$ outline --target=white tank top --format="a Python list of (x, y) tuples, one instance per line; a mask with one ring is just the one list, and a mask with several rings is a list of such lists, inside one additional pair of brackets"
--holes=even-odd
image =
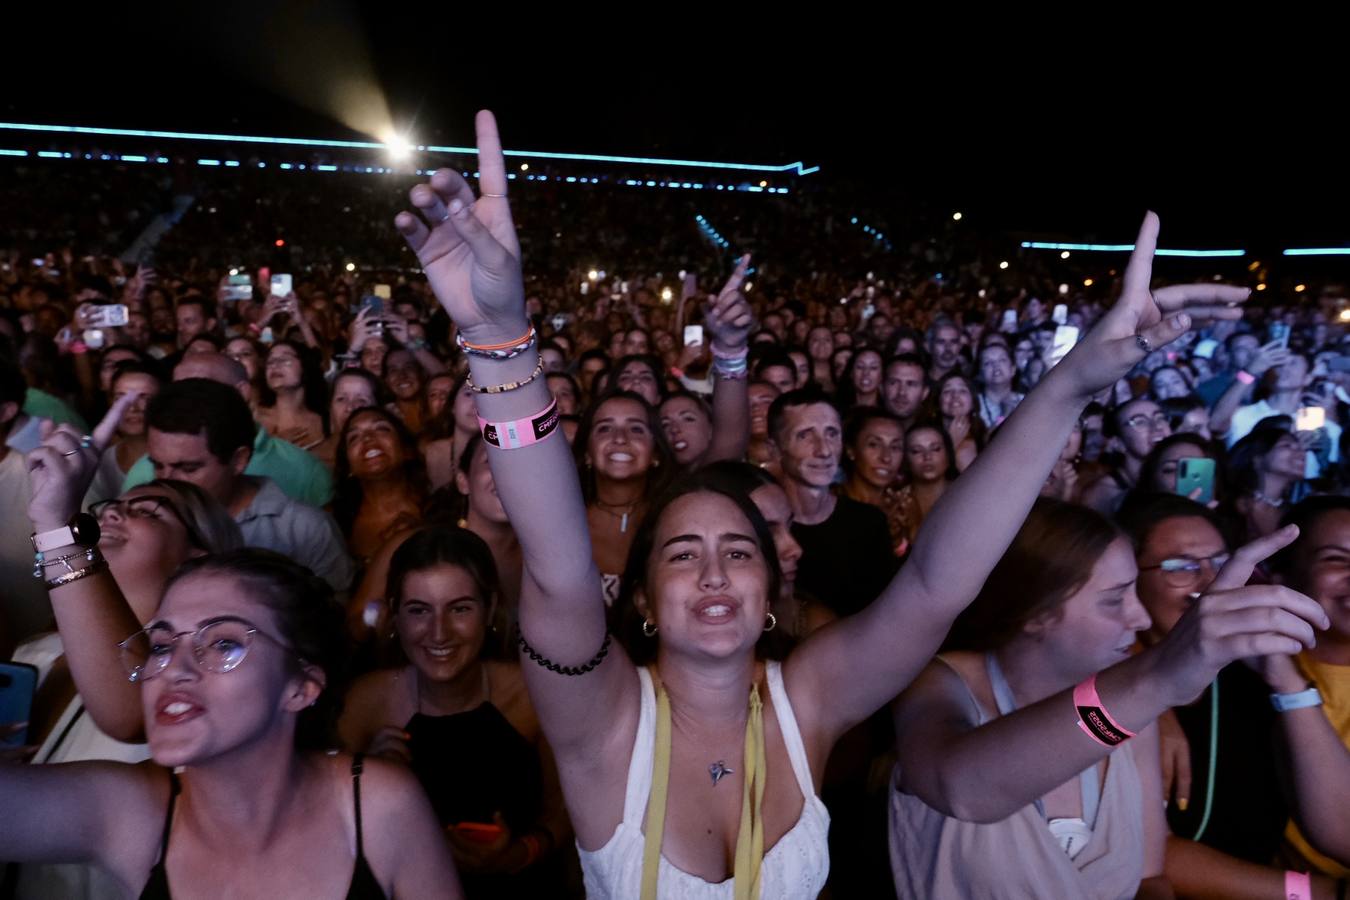
[[(800, 818), (765, 855), (761, 870), (761, 900), (806, 900), (817, 897), (824, 887), (829, 868), (827, 836), (830, 816), (814, 790), (805, 749), (782, 679), (780, 663), (766, 663), (766, 682), (795, 776), (804, 799)], [(607, 843), (595, 852), (578, 847), (588, 900), (636, 900), (641, 894), (644, 841), (643, 825), (650, 792), (655, 733), (656, 708), (654, 687), (647, 669), (639, 667), (641, 694), (640, 716), (628, 775), (623, 819)], [(662, 854), (659, 867), (658, 894), (664, 900), (721, 900), (733, 897), (733, 879), (711, 884), (674, 866)]]

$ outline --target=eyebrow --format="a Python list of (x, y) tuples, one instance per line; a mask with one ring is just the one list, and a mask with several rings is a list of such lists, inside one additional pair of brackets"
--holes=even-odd
[(1125, 590), (1135, 584), (1135, 578), (1120, 584), (1105, 588), (1100, 592), (1104, 594), (1113, 593), (1119, 591)]
[(1315, 554), (1326, 552), (1350, 553), (1350, 548), (1342, 545), (1325, 545), (1315, 548), (1313, 552)]
[[(662, 546), (663, 549), (677, 543), (687, 542), (696, 543), (702, 543), (702, 537), (694, 534), (685, 534), (675, 536), (666, 541)], [(719, 536), (719, 541), (736, 542), (748, 542), (754, 544), (758, 544), (754, 537), (738, 533), (725, 533)]]

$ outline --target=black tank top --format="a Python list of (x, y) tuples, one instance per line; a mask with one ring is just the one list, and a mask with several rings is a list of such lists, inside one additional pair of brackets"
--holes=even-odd
[(489, 700), (471, 710), (441, 717), (416, 713), (407, 724), (413, 771), (425, 789), (442, 826), (464, 822), (490, 823), (498, 811), (516, 835), (529, 830), (538, 817), (543, 787), (538, 752), (504, 717)]
[[(364, 857), (363, 848), (359, 781), (363, 766), (362, 755), (358, 754), (353, 759), (351, 770), (353, 785), (353, 795), (356, 836), (356, 858), (352, 879), (346, 896), (347, 900), (386, 900), (384, 892)], [(161, 842), (161, 853), (140, 896), (141, 900), (172, 900), (166, 868), (166, 860), (175, 803), (180, 790), (180, 785), (176, 775), (171, 773), (171, 792)]]

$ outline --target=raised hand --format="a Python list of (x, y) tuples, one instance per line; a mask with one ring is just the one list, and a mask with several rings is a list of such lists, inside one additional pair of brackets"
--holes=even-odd
[(41, 531), (63, 527), (78, 510), (96, 473), (102, 453), (110, 446), (123, 413), (140, 397), (140, 393), (128, 393), (118, 399), (89, 436), (82, 436), (69, 425), (53, 426), (51, 422), (44, 422), (41, 429), (42, 444), (26, 456), (31, 488), (28, 512), (35, 529)]
[(1316, 645), (1316, 630), (1325, 630), (1330, 624), (1325, 612), (1313, 599), (1286, 587), (1267, 585), (1245, 586), (1256, 565), (1296, 539), (1298, 527), (1289, 526), (1239, 548), (1217, 576), (1207, 592), (1194, 602), (1156, 649), (1169, 673), (1168, 684), (1177, 692), (1172, 707), (1195, 699), (1226, 664), (1249, 657), (1288, 656)]
[(1057, 368), (1077, 379), (1077, 393), (1085, 397), (1112, 384), (1127, 373), (1149, 353), (1174, 341), (1194, 325), (1213, 321), (1239, 319), (1242, 313), (1240, 305), (1251, 295), (1248, 288), (1211, 284), (1179, 285), (1150, 290), (1152, 262), (1157, 243), (1160, 219), (1151, 211), (1145, 216), (1125, 273), (1122, 293), (1114, 305)]
[(750, 256), (746, 253), (738, 262), (733, 272), (717, 296), (710, 303), (705, 313), (705, 326), (711, 334), (711, 344), (720, 352), (737, 352), (746, 346), (749, 334), (755, 323), (753, 313), (741, 290), (749, 266)]
[(480, 195), (477, 199), (462, 174), (446, 169), (435, 172), (428, 182), (413, 187), (409, 197), (420, 215), (405, 211), (396, 215), (395, 224), (417, 256), (436, 296), (466, 339), (478, 343), (496, 343), (523, 335), (527, 329), (519, 244), (507, 200), (507, 177), (495, 119), (489, 111), (480, 111), (476, 118)]

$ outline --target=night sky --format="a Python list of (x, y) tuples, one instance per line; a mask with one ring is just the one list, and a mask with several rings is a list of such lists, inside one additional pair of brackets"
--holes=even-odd
[(395, 121), (425, 143), (468, 143), (474, 109), (485, 105), (497, 111), (507, 147), (822, 165), (821, 176), (858, 183), (902, 210), (908, 197), (946, 203), (994, 229), (1057, 234), (1067, 239), (1128, 240), (1144, 207), (1163, 214), (1165, 244), (1200, 246), (1350, 244), (1343, 68), (1332, 55), (1254, 28), (1247, 34), (1159, 38), (1176, 26), (1170, 21), (1134, 23), (1135, 40), (1118, 28), (1063, 22), (1012, 38), (1013, 22), (984, 21), (972, 6), (957, 23), (897, 22), (876, 13), (827, 17), (824, 12), (745, 14), (681, 7), (655, 17), (648, 11), (494, 9), (501, 22), (482, 21), (476, 6), (378, 3), (247, 3), (144, 6), (135, 13), (80, 13), (75, 24), (17, 18), (9, 36), (0, 112), (9, 120), (322, 137), (358, 137), (312, 99), (338, 73), (358, 72), (386, 98)]

